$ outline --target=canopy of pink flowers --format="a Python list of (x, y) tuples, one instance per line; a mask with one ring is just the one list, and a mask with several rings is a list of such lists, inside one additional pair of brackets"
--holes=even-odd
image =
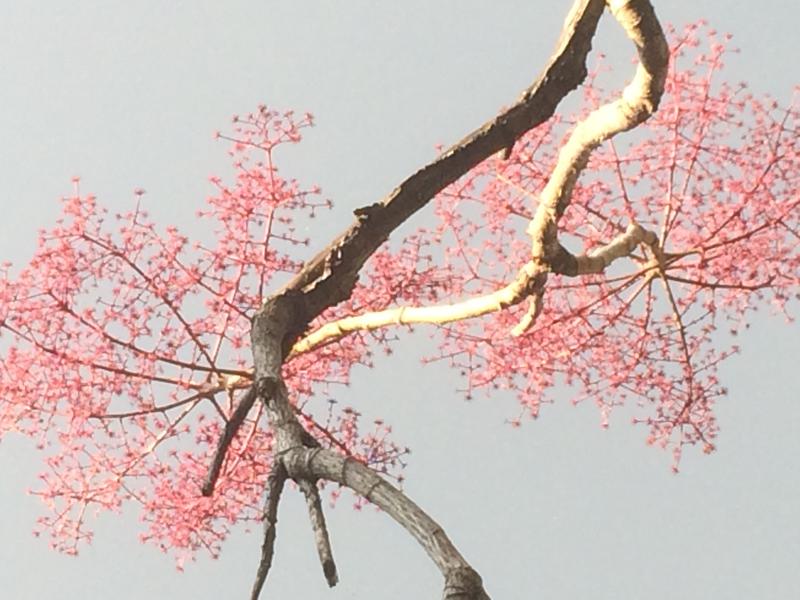
[[(49, 533), (55, 547), (70, 553), (91, 536), (89, 514), (138, 503), (146, 528), (143, 538), (175, 553), (179, 563), (204, 548), (216, 556), (232, 524), (259, 519), (265, 480), (270, 468), (271, 431), (259, 408), (254, 410), (231, 447), (213, 498), (201, 497), (200, 489), (222, 428), (250, 378), (249, 321), (263, 300), (325, 240), (303, 240), (296, 225), (330, 206), (317, 189), (283, 177), (275, 164), (276, 150), (298, 142), (313, 118), (261, 108), (235, 120), (229, 136), (236, 175), (230, 183), (212, 177), (215, 192), (199, 215), (213, 225), (214, 243), (192, 242), (174, 226), (159, 227), (148, 219), (140, 190), (130, 213), (110, 215), (90, 196), (76, 192), (63, 201), (63, 218), (41, 234), (36, 255), (17, 276), (5, 265), (0, 280), (0, 433), (18, 431), (37, 439), (47, 466), (35, 491), (49, 508), (36, 531)], [(758, 307), (784, 311), (799, 282), (800, 135), (797, 109), (751, 95), (745, 86), (719, 83), (726, 48), (708, 28), (698, 24), (672, 36), (673, 61), (660, 111), (642, 128), (596, 151), (561, 224), (562, 243), (577, 254), (607, 242), (633, 221), (657, 233), (669, 260), (662, 273), (647, 268), (643, 251), (616, 263), (602, 275), (549, 278), (542, 315), (522, 338), (509, 335), (524, 306), (433, 330), (441, 350), (431, 360), (447, 360), (463, 372), (467, 393), (510, 389), (522, 406), (509, 420), (517, 426), (525, 415), (536, 417), (557, 386), (568, 385), (576, 401), (587, 398), (599, 406), (604, 424), (614, 406), (628, 404), (648, 430), (648, 442), (672, 449), (676, 464), (687, 443), (711, 452), (717, 432), (713, 408), (726, 391), (717, 377), (718, 364), (737, 349), (722, 342), (743, 328)], [(510, 280), (531, 251), (524, 232), (571, 121), (555, 118), (518, 141), (510, 158), (485, 161), (435, 198), (437, 222), (375, 253), (352, 298), (317, 321), (395, 306), (451, 301), (493, 291)], [(304, 424), (321, 441), (399, 480), (406, 449), (390, 440), (391, 429), (381, 421), (365, 424), (357, 411), (331, 399), (356, 365), (370, 365), (371, 352), (390, 349), (392, 331), (355, 334), (286, 363), (284, 374)], [(585, 88), (587, 111), (607, 97), (595, 84)]]

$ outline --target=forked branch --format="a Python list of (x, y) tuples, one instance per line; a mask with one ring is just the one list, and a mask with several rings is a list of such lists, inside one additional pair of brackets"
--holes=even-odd
[[(356, 211), (357, 221), (302, 269), (283, 289), (268, 299), (254, 317), (251, 334), (254, 363), (254, 392), (264, 403), (274, 435), (273, 473), (270, 477), (264, 547), (253, 598), (257, 597), (271, 563), (277, 498), (285, 476), (299, 482), (307, 498), (318, 549), (329, 584), (336, 581), (327, 533), (315, 485), (316, 480), (338, 482), (379, 507), (409, 532), (421, 544), (445, 577), (444, 598), (448, 600), (489, 600), (480, 578), (433, 519), (366, 465), (319, 446), (297, 420), (280, 369), (309, 323), (326, 309), (350, 297), (361, 267), (392, 231), (443, 189), (490, 155), (512, 146), (518, 137), (550, 117), (559, 101), (586, 77), (585, 61), (600, 16), (606, 3), (637, 46), (642, 64), (619, 100), (598, 110), (580, 124), (563, 150), (529, 229), (532, 239), (532, 258), (511, 284), (493, 294), (445, 307), (424, 307), (372, 314), (372, 324), (391, 320), (402, 323), (415, 318), (437, 323), (502, 309), (531, 296), (536, 300), (530, 313), (534, 318), (540, 308), (547, 274), (573, 264), (575, 272), (597, 272), (644, 241), (649, 244), (649, 233), (636, 226), (587, 257), (573, 257), (558, 244), (557, 223), (569, 203), (571, 191), (593, 148), (603, 140), (644, 120), (658, 106), (667, 59), (666, 44), (648, 0), (578, 0), (570, 13), (555, 54), (541, 78), (512, 107), (442, 154), (438, 159), (414, 174), (380, 202)], [(317, 338), (304, 341), (309, 349), (345, 332), (353, 324), (339, 322)], [(228, 437), (235, 435), (235, 427), (225, 432)], [(371, 326), (368, 318), (362, 328)]]
[[(478, 296), (460, 302), (427, 306), (404, 306), (346, 317), (323, 325), (301, 339), (293, 346), (290, 358), (336, 341), (356, 331), (368, 331), (391, 326), (418, 324), (434, 324), (439, 325), (478, 317), (503, 310), (518, 304), (527, 298), (541, 299), (546, 281), (546, 272), (529, 260), (523, 267), (512, 282), (492, 293)], [(577, 275), (601, 273), (617, 259), (630, 256), (641, 243), (652, 247), (659, 241), (656, 234), (634, 223), (610, 242), (586, 254), (564, 257), (564, 249), (559, 257), (563, 264), (569, 262), (569, 271), (565, 268), (562, 274)], [(528, 329), (527, 324), (511, 331), (513, 335), (519, 335)], [(533, 309), (538, 312), (535, 304)]]
[(667, 73), (668, 47), (650, 2), (624, 0), (609, 0), (608, 7), (636, 46), (640, 61), (633, 80), (623, 91), (620, 98), (601, 106), (578, 124), (560, 153), (547, 184), (541, 193), (535, 214), (528, 227), (532, 245), (532, 261), (523, 266), (515, 280), (495, 292), (456, 303), (433, 306), (400, 307), (345, 318), (322, 326), (295, 344), (292, 353), (299, 354), (341, 338), (355, 331), (370, 330), (393, 325), (419, 323), (442, 324), (476, 317), (506, 309), (531, 296), (531, 305), (525, 317), (512, 331), (513, 336), (529, 330), (542, 308), (547, 272), (553, 272), (572, 276), (601, 272), (616, 259), (628, 255), (642, 242), (652, 247), (658, 238), (633, 222), (623, 234), (588, 255), (574, 256), (565, 250), (558, 240), (558, 222), (569, 204), (574, 186), (595, 148), (618, 133), (631, 129), (648, 118), (658, 107)]
[(425, 550), (445, 577), (445, 590), (444, 599), (467, 598), (478, 600), (488, 600), (488, 596), (483, 589), (480, 578), (454, 546), (441, 527), (402, 492), (390, 484), (373, 470), (357, 461), (326, 449), (293, 448), (283, 456), (284, 465), (293, 476), (308, 479), (317, 478), (338, 483), (349, 488), (384, 511), (411, 534)]

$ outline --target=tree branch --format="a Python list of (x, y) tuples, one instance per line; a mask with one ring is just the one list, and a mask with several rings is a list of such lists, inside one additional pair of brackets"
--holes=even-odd
[(452, 304), (424, 307), (400, 307), (343, 319), (324, 325), (294, 345), (292, 354), (296, 355), (341, 338), (354, 331), (375, 329), (396, 324), (426, 323), (441, 324), (479, 316), (517, 304), (530, 294), (532, 301), (527, 314), (512, 331), (512, 335), (521, 335), (533, 325), (542, 307), (546, 273), (551, 270), (558, 273), (576, 275), (601, 272), (615, 259), (628, 254), (642, 241), (652, 246), (656, 241), (651, 233), (634, 224), (609, 244), (587, 255), (573, 256), (558, 243), (557, 226), (571, 199), (572, 191), (592, 152), (600, 143), (643, 122), (655, 111), (661, 98), (668, 65), (668, 46), (651, 5), (647, 0), (609, 0), (608, 7), (636, 45), (640, 60), (633, 81), (624, 89), (620, 98), (597, 109), (578, 125), (561, 151), (548, 183), (540, 196), (538, 207), (528, 229), (532, 242), (533, 262), (524, 265), (515, 281), (493, 293)]
[(541, 193), (537, 210), (527, 229), (532, 241), (532, 254), (534, 258), (553, 259), (558, 255), (557, 224), (569, 204), (574, 186), (587, 164), (592, 151), (602, 142), (645, 121), (656, 109), (660, 101), (667, 73), (669, 50), (665, 37), (649, 0), (606, 0), (610, 10), (636, 46), (640, 61), (632, 81), (623, 91), (620, 98), (596, 109), (577, 125), (566, 144), (561, 149), (557, 162), (545, 187)]
[[(319, 479), (338, 482), (349, 487), (381, 508), (407, 529), (426, 549), (445, 577), (445, 599), (488, 600), (478, 575), (454, 547), (439, 525), (402, 493), (365, 465), (330, 450), (320, 448), (300, 424), (290, 402), (287, 389), (280, 376), (281, 360), (283, 353), (283, 334), (293, 322), (297, 305), (292, 296), (281, 295), (270, 298), (255, 316), (251, 335), (254, 349), (256, 379), (255, 386), (266, 407), (267, 414), (274, 432), (273, 466), (281, 464), (288, 476), (297, 481), (315, 481)], [(262, 567), (257, 578), (255, 590), (263, 584)], [(312, 520), (318, 517), (316, 509), (312, 508)], [(327, 560), (328, 547), (322, 561)]]
[(260, 594), (271, 566), (274, 553), (274, 543), (276, 535), (277, 514), (280, 498), (287, 476), (286, 470), (280, 462), (274, 462), (267, 481), (267, 496), (263, 513), (264, 529), (264, 537), (260, 561), (251, 594), (251, 600), (257, 600)]
[(473, 600), (488, 600), (488, 596), (483, 589), (480, 578), (454, 546), (439, 524), (428, 515), (402, 492), (383, 479), (373, 470), (357, 461), (326, 449), (311, 449), (297, 447), (283, 454), (283, 463), (292, 477), (308, 479), (317, 478), (335, 482), (347, 487), (379, 507), (410, 533), (426, 551), (445, 578), (445, 599), (466, 598)]
[[(669, 55), (669, 48), (652, 6), (648, 0), (606, 0), (607, 6), (635, 45), (640, 60), (633, 79), (624, 89), (620, 98), (596, 109), (576, 126), (567, 142), (562, 148), (555, 166), (545, 187), (541, 192), (536, 212), (527, 229), (531, 239), (531, 251), (534, 262), (543, 262), (555, 273), (567, 273), (578, 269), (573, 258), (558, 242), (558, 223), (570, 202), (574, 186), (587, 164), (592, 151), (602, 142), (645, 121), (658, 107), (666, 80)], [(536, 298), (520, 324), (513, 330), (518, 336), (531, 326), (541, 309), (541, 298)]]
[(519, 272), (516, 278), (509, 284), (492, 293), (478, 296), (456, 303), (427, 306), (405, 306), (343, 318), (323, 325), (296, 343), (293, 348), (290, 357), (306, 352), (340, 339), (353, 332), (372, 330), (388, 326), (424, 323), (431, 324), (441, 324), (468, 319), (503, 310), (519, 303), (529, 296), (537, 294), (543, 289), (546, 273), (530, 261)]
[(584, 80), (587, 73), (585, 62), (604, 4), (603, 0), (577, 0), (568, 16), (555, 52), (540, 78), (523, 93), (515, 104), (445, 151), (434, 161), (413, 174), (379, 202), (355, 211), (357, 219), (351, 226), (305, 265), (302, 270), (278, 293), (302, 292), (304, 309), (299, 330), (290, 333), (300, 335), (307, 324), (324, 310), (348, 298), (364, 263), (395, 229), (443, 189), (488, 157), (512, 145), (516, 139), (552, 116), (558, 103)]
[(212, 495), (224, 461), (228, 449), (232, 441), (258, 397), (254, 386), (250, 386), (242, 397), (237, 407), (231, 417), (226, 423), (222, 434), (219, 439), (217, 448), (213, 457), (207, 476), (201, 489), (202, 495), (207, 497)]
[[(315, 349), (343, 338), (356, 331), (368, 331), (396, 325), (425, 324), (443, 324), (477, 317), (506, 309), (519, 303), (529, 296), (534, 300), (534, 315), (540, 310), (546, 272), (530, 261), (520, 271), (514, 281), (492, 293), (474, 297), (460, 302), (427, 306), (404, 306), (347, 317), (327, 323), (298, 341), (293, 347), (289, 358)], [(562, 248), (559, 262), (565, 265), (559, 273), (572, 276), (601, 273), (615, 260), (630, 255), (641, 242), (652, 247), (658, 243), (658, 235), (632, 222), (625, 231), (610, 242), (586, 254), (564, 257), (567, 251)], [(524, 333), (532, 323), (526, 322), (512, 330), (512, 336)]]
[(639, 244), (643, 243), (650, 247), (654, 254), (658, 254), (659, 239), (657, 234), (640, 226), (636, 223), (631, 223), (622, 234), (618, 235), (610, 242), (585, 254), (574, 256), (570, 259), (564, 259), (561, 263), (566, 263), (559, 273), (570, 276), (576, 276), (586, 274), (595, 274), (604, 272), (607, 267), (617, 259), (630, 255)]
[(337, 569), (333, 557), (328, 532), (320, 498), (319, 490), (314, 480), (300, 479), (298, 485), (305, 497), (319, 558), (328, 587), (334, 587), (338, 582)]
[[(420, 543), (445, 577), (445, 600), (489, 600), (478, 574), (460, 554), (438, 524), (406, 496), (365, 465), (319, 446), (298, 421), (281, 376), (281, 366), (310, 322), (324, 310), (350, 297), (362, 265), (397, 227), (445, 187), (495, 152), (510, 148), (518, 137), (550, 117), (561, 99), (586, 77), (585, 61), (604, 3), (600, 0), (577, 0), (566, 22), (557, 50), (541, 78), (529, 88), (515, 105), (443, 153), (438, 159), (414, 174), (381, 201), (355, 211), (357, 221), (314, 258), (279, 292), (268, 299), (254, 317), (251, 331), (256, 395), (262, 399), (274, 434), (274, 469), (281, 467), (308, 492), (318, 479), (341, 483), (379, 507), (401, 525)], [(636, 44), (643, 64), (617, 103), (597, 111), (576, 129), (560, 157), (558, 165), (530, 227), (533, 243), (533, 260), (522, 268), (514, 282), (497, 292), (452, 306), (418, 308), (417, 318), (448, 320), (455, 314), (481, 314), (511, 305), (532, 294), (534, 300), (529, 321), (540, 311), (546, 273), (554, 269), (550, 259), (570, 257), (557, 243), (557, 221), (568, 204), (571, 191), (593, 148), (612, 133), (632, 127), (655, 110), (663, 84), (660, 68), (666, 65), (667, 47), (650, 5), (646, 0), (608, 0), (609, 7)], [(323, 567), (333, 564), (318, 498), (312, 491), (306, 495)], [(626, 248), (627, 240), (604, 248), (581, 263), (586, 268), (612, 259)], [(267, 534), (253, 597), (257, 597), (273, 554)], [(407, 311), (391, 314), (384, 310), (378, 320), (394, 317), (394, 322), (407, 322)], [(536, 251), (538, 237), (544, 250), (552, 244), (553, 253)], [(341, 323), (330, 330), (336, 336), (345, 330)], [(329, 584), (336, 574), (327, 568)]]

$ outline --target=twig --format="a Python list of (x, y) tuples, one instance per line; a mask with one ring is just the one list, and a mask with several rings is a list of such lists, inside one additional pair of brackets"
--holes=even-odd
[(338, 582), (337, 569), (332, 554), (329, 536), (320, 498), (319, 490), (313, 481), (306, 479), (298, 480), (298, 485), (305, 497), (320, 562), (322, 566), (324, 575), (329, 587), (334, 587)]
[(202, 391), (172, 403), (160, 406), (154, 406), (150, 408), (127, 412), (94, 414), (89, 415), (89, 418), (98, 419), (121, 419), (147, 415), (158, 412), (165, 413), (165, 412), (203, 398), (213, 399), (213, 395), (221, 390), (212, 388), (206, 391)]
[(286, 469), (280, 461), (274, 461), (267, 482), (267, 496), (263, 513), (264, 529), (264, 539), (262, 545), (261, 557), (257, 571), (256, 579), (251, 592), (251, 600), (257, 600), (265, 582), (271, 566), (274, 553), (274, 544), (276, 536), (277, 512), (281, 494), (287, 477)]
[(254, 385), (248, 388), (231, 417), (226, 423), (210, 466), (209, 471), (202, 487), (202, 495), (207, 497), (213, 494), (215, 484), (218, 478), (229, 446), (250, 411), (258, 396)]

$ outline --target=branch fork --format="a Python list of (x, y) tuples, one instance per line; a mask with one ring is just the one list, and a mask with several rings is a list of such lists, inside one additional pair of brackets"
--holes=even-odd
[[(571, 275), (601, 272), (616, 259), (630, 255), (640, 243), (658, 247), (652, 233), (633, 223), (611, 242), (585, 255), (573, 256), (558, 244), (558, 222), (569, 204), (573, 188), (593, 149), (603, 141), (644, 121), (657, 108), (666, 75), (668, 49), (650, 2), (643, 0), (577, 0), (569, 14), (555, 53), (543, 74), (513, 106), (441, 154), (439, 158), (408, 178), (385, 198), (356, 213), (356, 222), (314, 258), (281, 290), (267, 300), (254, 317), (251, 332), (255, 377), (226, 425), (203, 488), (204, 495), (211, 495), (229, 445), (256, 400), (262, 401), (273, 432), (272, 468), (267, 483), (262, 554), (251, 598), (257, 600), (271, 565), (276, 533), (278, 503), (286, 478), (295, 480), (306, 499), (317, 549), (327, 583), (332, 586), (338, 579), (317, 486), (318, 480), (340, 483), (374, 504), (412, 534), (444, 575), (444, 600), (489, 600), (480, 577), (449, 540), (442, 527), (409, 498), (366, 465), (321, 446), (301, 425), (280, 374), (283, 362), (354, 332), (407, 323), (446, 323), (502, 310), (531, 298), (528, 313), (512, 333), (519, 336), (530, 327), (541, 310), (548, 273)], [(618, 100), (597, 109), (576, 127), (561, 153), (528, 229), (531, 240), (531, 260), (522, 267), (512, 282), (490, 294), (447, 305), (398, 308), (341, 319), (304, 335), (309, 324), (328, 308), (349, 297), (364, 263), (394, 230), (435, 195), (487, 157), (512, 146), (521, 135), (549, 118), (562, 98), (581, 83), (587, 74), (585, 63), (598, 22), (606, 4), (636, 46), (641, 60), (634, 78)]]

